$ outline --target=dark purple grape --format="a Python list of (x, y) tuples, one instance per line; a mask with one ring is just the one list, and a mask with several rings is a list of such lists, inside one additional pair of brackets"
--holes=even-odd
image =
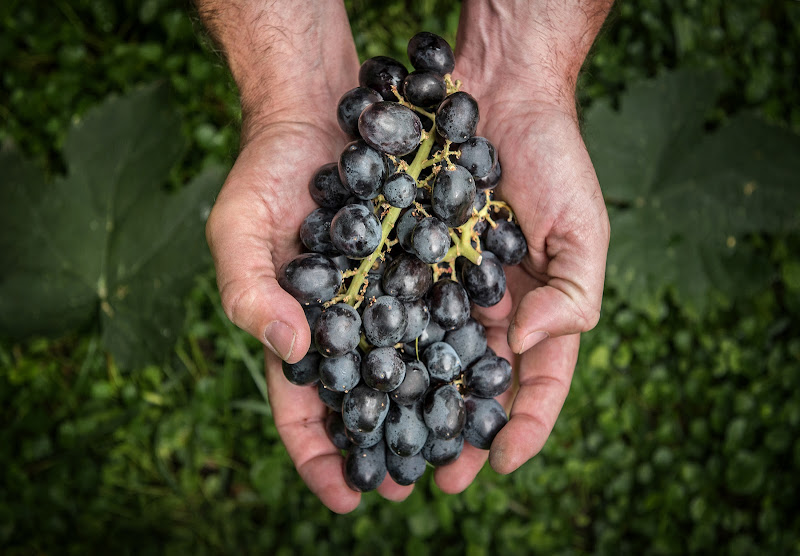
[(335, 412), (341, 412), (344, 395), (344, 392), (335, 392), (326, 388), (321, 381), (318, 384), (318, 394), (321, 401), (329, 408)]
[(335, 296), (342, 284), (343, 279), (342, 273), (330, 258), (324, 255), (316, 253), (305, 253), (298, 256), (282, 266), (278, 275), (278, 284), (300, 303), (305, 305), (325, 303)]
[(428, 438), (420, 453), (421, 453), (426, 461), (437, 467), (449, 464), (457, 460), (461, 454), (464, 444), (464, 439), (462, 435), (448, 439), (441, 439), (430, 433)]
[(494, 188), (500, 181), (502, 174), (501, 166), (499, 158), (488, 176), (475, 179), (476, 188), (480, 191), (482, 191)]
[(413, 67), (418, 70), (429, 70), (437, 73), (443, 76), (453, 71), (455, 64), (455, 57), (452, 49), (445, 39), (435, 34), (428, 32), (420, 32), (412, 37), (408, 43), (407, 52), (410, 61)]
[(340, 413), (336, 412), (330, 412), (326, 419), (326, 431), (329, 438), (336, 448), (340, 450), (351, 450), (354, 446), (347, 436), (345, 427)]
[[(303, 308), (312, 337), (316, 324), (317, 320), (324, 309), (319, 305), (309, 305), (307, 306), (303, 306)], [(312, 341), (310, 348), (315, 350), (315, 348)]]
[(493, 169), (497, 161), (496, 151), (493, 145), (485, 137), (473, 136), (459, 146), (459, 157), (455, 160), (457, 164), (466, 168), (473, 176), (476, 180), (480, 178), (487, 178)]
[(353, 448), (346, 456), (344, 467), (346, 484), (352, 489), (359, 492), (366, 492), (374, 490), (380, 486), (387, 474), (384, 442), (380, 442), (369, 448), (357, 447)]
[(447, 383), (454, 381), (461, 374), (462, 368), (462, 364), (458, 355), (452, 346), (444, 342), (435, 342), (426, 348), (423, 354), (422, 361), (423, 361), (432, 381), (437, 381)]
[(477, 101), (469, 94), (461, 90), (448, 96), (438, 107), (436, 113), (436, 128), (441, 136), (454, 143), (463, 143), (475, 134), (479, 120), (479, 113)]
[(519, 226), (514, 223), (507, 220), (501, 220), (496, 222), (496, 226), (489, 228), (486, 232), (485, 248), (494, 253), (501, 262), (505, 265), (515, 265), (520, 263), (527, 253), (527, 243), (524, 235)]
[(464, 399), (453, 384), (444, 384), (428, 391), (425, 397), (423, 412), (425, 422), (434, 437), (445, 439), (454, 438), (460, 434), (464, 426), (466, 415), (465, 410)]
[(447, 332), (444, 337), (444, 341), (453, 347), (462, 363), (463, 368), (467, 368), (475, 361), (484, 355), (487, 347), (487, 339), (485, 329), (481, 324), (474, 319), (470, 318), (465, 325), (457, 329)]
[(397, 352), (393, 347), (380, 347), (372, 350), (365, 356), (362, 364), (361, 373), (364, 383), (374, 389), (383, 392), (390, 392), (397, 388), (403, 381), (405, 377), (406, 365)]
[(412, 341), (422, 334), (430, 320), (430, 312), (427, 304), (423, 298), (417, 300), (404, 302), (408, 321), (405, 333), (400, 341), (404, 343)]
[(464, 385), (469, 392), (475, 396), (483, 398), (493, 398), (505, 392), (510, 386), (512, 379), (512, 369), (510, 364), (506, 359), (491, 355), (484, 355), (467, 368), (464, 374)]
[(431, 202), (434, 214), (452, 228), (460, 226), (470, 218), (473, 204), (476, 193), (476, 188), (472, 175), (462, 166), (455, 165), (450, 168), (444, 165), (436, 178), (434, 184)]
[(369, 105), (359, 117), (358, 125), (360, 136), (373, 148), (390, 155), (403, 156), (415, 150), (419, 145), (421, 139), (422, 125), (420, 119), (411, 109), (396, 102), (383, 101)]
[(282, 361), (282, 369), (285, 376), (291, 383), (299, 386), (303, 386), (315, 383), (319, 380), (319, 363), (322, 358), (320, 354), (316, 352), (310, 351), (299, 361), (293, 364)]
[(405, 406), (392, 403), (384, 423), (384, 438), (388, 448), (395, 454), (402, 457), (409, 457), (418, 453), (426, 442), (428, 435), (428, 429), (423, 418), (421, 401), (409, 406)]
[(485, 307), (493, 306), (501, 300), (506, 290), (506, 277), (501, 262), (490, 252), (485, 250), (482, 254), (482, 260), (480, 265), (476, 265), (465, 259), (461, 271), (461, 281), (471, 301), (480, 306)]
[(314, 334), (314, 341), (317, 349), (324, 357), (339, 357), (356, 349), (360, 341), (360, 335), (361, 319), (357, 311), (351, 306), (345, 303), (337, 303), (325, 309), (318, 319)]
[(359, 72), (359, 82), (360, 86), (370, 88), (376, 91), (382, 96), (383, 100), (390, 101), (396, 101), (397, 99), (392, 90), (393, 85), (399, 92), (402, 86), (402, 82), (408, 74), (406, 67), (398, 61), (392, 58), (385, 56), (378, 56), (366, 60), (361, 66)]
[(373, 345), (377, 347), (395, 346), (401, 340), (405, 332), (408, 320), (404, 304), (393, 296), (385, 295), (378, 298), (364, 310), (362, 320), (364, 332), (368, 341)]
[(370, 272), (366, 276), (367, 285), (363, 295), (364, 295), (364, 302), (359, 307), (361, 314), (368, 307), (372, 300), (374, 300), (381, 296), (385, 295), (381, 285), (382, 274), (378, 274)]
[(436, 217), (427, 217), (418, 222), (412, 233), (411, 241), (414, 251), (419, 259), (429, 264), (433, 264), (443, 260), (450, 247), (451, 241), (447, 225)]
[(339, 176), (342, 183), (353, 195), (363, 200), (370, 200), (378, 195), (387, 176), (388, 172), (386, 159), (382, 153), (372, 148), (364, 140), (357, 140), (346, 145), (339, 158), (338, 167)]
[(422, 212), (414, 207), (412, 207), (402, 213), (395, 224), (395, 231), (396, 237), (402, 247), (406, 252), (414, 254), (414, 250), (412, 244), (412, 233), (414, 228), (425, 216)]
[[(481, 191), (477, 191), (473, 205), (473, 211), (480, 212), (486, 204), (487, 201), (485, 193)], [(473, 227), (473, 231), (480, 237), (488, 227), (489, 225), (487, 221), (483, 219), (478, 220)]]
[(364, 432), (352, 431), (346, 428), (346, 436), (354, 446), (365, 448), (373, 446), (379, 443), (383, 444), (384, 436), (384, 428), (381, 426), (370, 432)]
[(345, 393), (355, 387), (361, 379), (360, 367), (361, 363), (361, 357), (356, 349), (338, 357), (324, 358), (319, 365), (319, 377), (321, 382), (330, 390)]
[(451, 330), (459, 328), (468, 321), (470, 314), (470, 304), (467, 292), (459, 283), (449, 279), (441, 279), (434, 284), (429, 293), (429, 305), (432, 319), (436, 322), (445, 330)]
[(371, 432), (382, 426), (389, 408), (389, 399), (386, 393), (373, 389), (365, 383), (361, 383), (345, 394), (342, 407), (342, 416), (347, 429), (356, 432)]
[(388, 203), (394, 207), (401, 208), (406, 208), (412, 205), (416, 198), (417, 184), (413, 177), (404, 172), (398, 172), (389, 176), (383, 186), (383, 191), (384, 197)]
[(333, 244), (340, 252), (348, 257), (360, 259), (371, 255), (380, 243), (382, 235), (381, 223), (375, 215), (362, 205), (353, 204), (344, 206), (336, 213), (331, 222), (330, 229), (330, 238)]
[(342, 182), (339, 176), (338, 164), (334, 162), (323, 165), (324, 166), (320, 167), (309, 182), (309, 191), (314, 201), (322, 207), (331, 208), (338, 208), (344, 205), (348, 199), (352, 194)]
[(380, 94), (374, 90), (366, 87), (357, 87), (348, 91), (340, 98), (337, 108), (337, 118), (340, 128), (346, 133), (351, 136), (358, 136), (358, 118), (366, 107), (376, 102), (380, 102), (382, 98)]
[(487, 399), (470, 396), (465, 399), (466, 415), (466, 421), (463, 433), (464, 439), (474, 447), (484, 450), (488, 450), (497, 434), (508, 421), (506, 414), (500, 403), (491, 398)]
[(390, 392), (389, 396), (393, 402), (402, 405), (410, 405), (422, 400), (430, 384), (430, 379), (428, 371), (420, 361), (416, 360), (412, 360), (405, 363), (406, 368), (405, 377), (399, 386)]
[(407, 486), (415, 483), (423, 476), (427, 466), (426, 461), (422, 455), (421, 452), (409, 457), (400, 457), (388, 450), (386, 453), (386, 464), (387, 470), (391, 478), (399, 485)]
[(422, 353), (427, 347), (436, 342), (443, 340), (446, 331), (439, 326), (435, 321), (431, 320), (428, 324), (425, 329), (416, 340), (409, 341), (403, 349), (412, 356), (416, 357), (418, 353)]
[(396, 297), (402, 301), (412, 301), (423, 297), (430, 288), (433, 282), (433, 273), (431, 267), (410, 254), (401, 254), (391, 262), (384, 274), (382, 281), (382, 287), (387, 294)]
[(422, 70), (410, 73), (405, 79), (403, 83), (402, 90), (403, 95), (408, 102), (418, 107), (425, 108), (436, 106), (443, 101), (446, 96), (446, 85), (442, 76), (435, 72)]
[(328, 255), (337, 255), (338, 252), (335, 246), (331, 243), (330, 236), (330, 231), (331, 221), (336, 214), (336, 210), (324, 207), (313, 210), (304, 220), (300, 229), (300, 238), (305, 247), (310, 251), (321, 253)]

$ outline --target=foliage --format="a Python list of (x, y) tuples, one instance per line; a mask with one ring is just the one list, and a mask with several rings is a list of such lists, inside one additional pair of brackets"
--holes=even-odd
[(621, 111), (615, 112), (606, 101), (598, 101), (585, 114), (585, 136), (607, 202), (614, 208), (611, 219), (613, 233), (609, 254), (607, 278), (609, 284), (627, 293), (630, 303), (638, 308), (653, 306), (671, 286), (678, 302), (685, 311), (704, 312), (710, 295), (718, 290), (731, 299), (748, 296), (768, 285), (773, 278), (764, 262), (762, 253), (745, 240), (751, 234), (800, 232), (800, 190), (796, 187), (800, 173), (800, 137), (746, 115), (737, 115), (709, 134), (703, 132), (704, 118), (716, 98), (717, 82), (713, 75), (685, 71), (664, 74), (654, 81), (633, 85), (621, 96)]
[(100, 318), (104, 347), (127, 369), (161, 359), (173, 346), (183, 320), (182, 300), (192, 286), (195, 275), (210, 264), (202, 230), (214, 196), (223, 181), (223, 168), (210, 167), (179, 192), (167, 196), (159, 189), (183, 149), (177, 115), (170, 111), (162, 90), (151, 87), (122, 98), (108, 100), (73, 125), (65, 140), (64, 151), (68, 174), (47, 183), (38, 169), (25, 162), (15, 151), (0, 151), (0, 171), (6, 178), (5, 200), (0, 209), (0, 335), (19, 338), (42, 333), (61, 334)]

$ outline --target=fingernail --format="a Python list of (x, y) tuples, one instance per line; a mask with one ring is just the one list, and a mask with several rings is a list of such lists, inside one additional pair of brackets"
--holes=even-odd
[(519, 353), (523, 353), (543, 340), (549, 337), (548, 333), (544, 331), (538, 331), (528, 334), (523, 340), (521, 349)]
[(291, 356), (296, 336), (294, 330), (285, 323), (280, 321), (274, 321), (267, 325), (264, 333), (265, 345), (280, 357), (285, 360)]

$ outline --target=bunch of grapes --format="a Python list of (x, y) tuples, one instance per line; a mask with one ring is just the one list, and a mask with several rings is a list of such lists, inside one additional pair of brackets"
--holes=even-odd
[(333, 444), (347, 453), (344, 469), (347, 484), (357, 492), (378, 488), (387, 473), (400, 485), (411, 485), (422, 476), (428, 463), (437, 467), (457, 460), (465, 443), (487, 450), (508, 417), (496, 398), (512, 385), (512, 365), (488, 348), (485, 328), (470, 316), (471, 303), (487, 308), (501, 301), (507, 285), (503, 265), (517, 265), (527, 253), (527, 244), (509, 206), (493, 198), (492, 191), (502, 176), (497, 150), (487, 139), (475, 135), (479, 119), (478, 103), (450, 75), (454, 67), (454, 52), (443, 38), (425, 31), (414, 36), (407, 46), (413, 73), (393, 58), (379, 56), (365, 61), (359, 71), (359, 86), (342, 95), (336, 112), (341, 129), (354, 139), (344, 148), (338, 161), (321, 166), (310, 181), (310, 194), (320, 207), (306, 217), (299, 235), (307, 250), (280, 268), (279, 283), (303, 305), (313, 337), (312, 347), (299, 363), (282, 365), (287, 379), (296, 385), (317, 385), (320, 398), (330, 409), (326, 429)]

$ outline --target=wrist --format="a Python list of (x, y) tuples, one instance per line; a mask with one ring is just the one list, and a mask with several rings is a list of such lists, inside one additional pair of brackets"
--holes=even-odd
[(457, 45), (457, 77), (465, 82), (468, 90), (491, 93), (493, 97), (521, 98), (562, 108), (574, 112), (574, 94), (579, 71), (614, 0), (566, 0), (562, 2), (549, 2), (541, 0), (510, 0), (497, 5), (481, 0), (465, 0), (462, 9)]

